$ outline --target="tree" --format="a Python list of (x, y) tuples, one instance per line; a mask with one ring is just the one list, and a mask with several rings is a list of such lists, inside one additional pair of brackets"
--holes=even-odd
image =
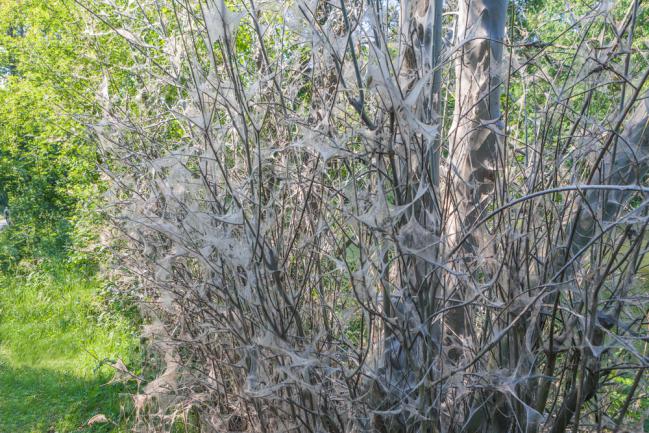
[[(576, 3), (565, 8), (554, 2), (545, 10), (533, 4), (488, 0), (379, 2), (294, 2), (279, 8), (273, 3), (162, 0), (117, 6), (109, 2), (81, 3), (93, 16), (96, 36), (112, 35), (131, 44), (129, 66), (107, 73), (102, 116), (94, 125), (113, 184), (114, 219), (122, 234), (122, 264), (131, 269), (151, 323), (145, 331), (166, 361), (162, 372), (135, 401), (151, 429), (171, 426), (181, 413), (191, 412), (205, 428), (265, 431), (316, 431), (443, 432), (619, 430), (638, 421), (648, 400), (645, 392), (647, 295), (639, 280), (646, 248), (647, 202), (647, 63), (640, 50), (638, 21), (647, 14), (638, 2), (617, 5)], [(628, 397), (619, 398), (623, 382), (629, 380)]]
[(15, 224), (3, 231), (0, 253), (0, 267), (5, 270), (24, 259), (42, 258), (57, 254), (69, 247), (80, 233), (75, 227), (90, 200), (98, 192), (94, 145), (79, 122), (83, 115), (92, 116), (94, 94), (88, 92), (95, 78), (79, 37), (83, 32), (78, 12), (64, 1), (10, 0), (0, 4), (0, 119), (0, 205), (3, 209), (8, 206)]

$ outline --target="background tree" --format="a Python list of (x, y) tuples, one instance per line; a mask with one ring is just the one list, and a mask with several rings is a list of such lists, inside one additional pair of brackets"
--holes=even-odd
[(71, 246), (73, 237), (88, 238), (78, 222), (90, 219), (88, 211), (83, 211), (98, 192), (95, 150), (84, 128), (79, 122), (82, 115), (92, 115), (95, 83), (92, 62), (87, 58), (78, 35), (84, 31), (79, 12), (71, 3), (30, 0), (4, 1), (0, 7), (0, 124), (0, 194), (6, 200), (0, 200), (0, 205), (9, 207), (14, 224), (3, 231), (0, 255), (0, 263), (5, 270), (17, 264), (23, 258), (46, 257)]

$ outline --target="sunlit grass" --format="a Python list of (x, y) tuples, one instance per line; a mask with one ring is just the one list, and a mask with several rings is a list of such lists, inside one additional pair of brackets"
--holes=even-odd
[(6, 275), (0, 276), (0, 433), (59, 432), (117, 432), (121, 429), (109, 423), (86, 426), (86, 421), (100, 412), (112, 420), (119, 420), (121, 407), (127, 400), (119, 395), (126, 390), (119, 384), (107, 384), (112, 374), (111, 367), (102, 364), (101, 360), (121, 358), (130, 365), (137, 360), (137, 334), (131, 321), (101, 296), (101, 282), (92, 274), (62, 268), (46, 271), (37, 268), (27, 275), (18, 276)]

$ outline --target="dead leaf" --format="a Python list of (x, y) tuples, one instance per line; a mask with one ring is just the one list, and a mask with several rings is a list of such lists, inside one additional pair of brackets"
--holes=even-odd
[(110, 422), (108, 418), (105, 415), (101, 414), (97, 414), (89, 419), (87, 422), (87, 425), (90, 426), (95, 424), (106, 423)]

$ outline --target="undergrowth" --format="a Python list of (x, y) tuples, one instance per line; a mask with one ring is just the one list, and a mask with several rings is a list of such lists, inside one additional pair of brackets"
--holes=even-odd
[[(114, 374), (111, 363), (121, 358), (129, 367), (137, 366), (140, 356), (138, 342), (136, 317), (125, 304), (119, 303), (109, 296), (104, 283), (92, 267), (72, 267), (55, 260), (30, 265), (18, 271), (0, 275), (0, 433), (65, 432), (126, 432), (124, 411), (128, 411), (128, 398), (129, 386), (118, 383), (109, 383)], [(99, 413), (105, 415), (110, 422), (87, 425), (88, 420)]]

